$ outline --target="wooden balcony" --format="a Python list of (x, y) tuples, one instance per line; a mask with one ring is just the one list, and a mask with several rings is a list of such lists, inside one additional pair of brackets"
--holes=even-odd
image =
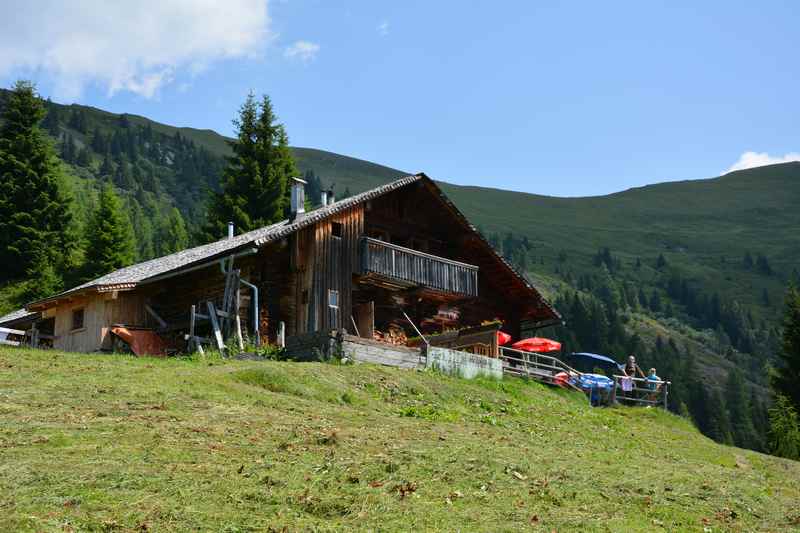
[(384, 281), (387, 286), (400, 288), (409, 287), (421, 287), (435, 291), (473, 297), (478, 296), (478, 267), (476, 266), (436, 256), (364, 236), (361, 243), (361, 275), (372, 279)]

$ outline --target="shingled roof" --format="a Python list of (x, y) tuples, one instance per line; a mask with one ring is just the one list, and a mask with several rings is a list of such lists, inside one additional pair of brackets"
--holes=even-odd
[(361, 203), (417, 182), (424, 181), (447, 207), (463, 226), (471, 230), (487, 249), (510, 275), (518, 279), (521, 283), (541, 304), (552, 317), (552, 323), (561, 322), (561, 316), (542, 296), (523, 274), (494, 249), (436, 184), (422, 172), (401, 178), (367, 191), (283, 221), (229, 238), (185, 250), (120, 269), (48, 298), (28, 304), (29, 308), (84, 291), (95, 290), (99, 292), (130, 289), (164, 275), (177, 273), (253, 247), (259, 247), (281, 239), (293, 233)]
[(153, 278), (187, 269), (223, 257), (252, 246), (258, 247), (283, 238), (292, 233), (351, 207), (423, 179), (430, 179), (420, 173), (398, 179), (381, 186), (300, 215), (293, 219), (289, 219), (235, 236), (185, 250), (123, 268), (47, 298), (30, 303), (27, 307), (37, 306), (55, 300), (89, 290), (108, 291), (130, 289)]
[(23, 320), (33, 318), (40, 313), (34, 312), (30, 312), (24, 308), (14, 311), (0, 317), (0, 326), (6, 326), (20, 320)]

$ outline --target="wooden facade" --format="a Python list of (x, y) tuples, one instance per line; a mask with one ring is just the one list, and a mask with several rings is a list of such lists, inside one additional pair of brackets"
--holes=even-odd
[[(180, 336), (189, 328), (189, 308), (205, 309), (208, 301), (220, 307), (226, 282), (221, 262), (236, 270), (239, 277), (257, 288), (258, 300), (250, 286), (239, 285), (235, 298), (244, 335), (252, 336), (256, 327), (260, 338), (275, 343), (284, 327), (287, 337), (334, 329), (370, 339), (394, 328), (413, 336), (419, 327), (424, 334), (500, 321), (511, 334), (518, 334), (522, 320), (558, 320), (558, 316), (526, 281), (501, 259), (428, 178), (416, 176), (382, 192), (369, 192), (310, 213), (300, 213), (260, 239), (252, 238), (189, 266), (147, 278), (120, 290), (100, 292), (97, 288), (37, 305), (44, 318), (55, 317), (55, 348), (73, 351), (92, 351), (109, 348), (108, 329), (115, 324), (156, 327), (147, 307), (159, 316), (163, 333)], [(73, 328), (73, 310), (84, 308), (84, 325)], [(209, 334), (199, 331), (198, 338)]]

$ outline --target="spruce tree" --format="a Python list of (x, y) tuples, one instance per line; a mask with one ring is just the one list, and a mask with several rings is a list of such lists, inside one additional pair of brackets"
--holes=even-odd
[(121, 202), (111, 185), (107, 184), (101, 191), (98, 206), (89, 222), (87, 230), (87, 241), (85, 275), (87, 279), (92, 279), (133, 263), (136, 256), (136, 249), (131, 224), (127, 214), (123, 211)]
[(189, 237), (183, 217), (178, 209), (173, 207), (170, 211), (168, 216), (164, 219), (164, 223), (161, 229), (160, 235), (159, 250), (160, 254), (164, 255), (180, 251), (188, 247), (189, 243)]
[(787, 397), (779, 394), (776, 398), (774, 405), (769, 411), (770, 430), (769, 435), (769, 451), (774, 455), (791, 459), (800, 460), (800, 424), (795, 407)]
[(756, 448), (758, 441), (753, 424), (750, 400), (750, 396), (747, 392), (744, 379), (741, 370), (735, 368), (729, 372), (728, 380), (725, 388), (726, 402), (731, 423), (731, 431), (734, 442), (737, 446), (747, 448)]
[(61, 168), (52, 145), (39, 126), (45, 115), (44, 105), (37, 95), (33, 83), (19, 80), (8, 94), (0, 118), (0, 221), (0, 278), (17, 279), (31, 274), (34, 263), (49, 264), (58, 271), (63, 271), (69, 263), (74, 246), (70, 229), (72, 221), (72, 200), (66, 189)]
[[(299, 175), (289, 148), (287, 135), (284, 126), (277, 122), (270, 99), (265, 95), (259, 104), (251, 92), (240, 109), (238, 118), (233, 121), (238, 135), (229, 143), (234, 154), (227, 158), (227, 164), (221, 180), (221, 191), (212, 195), (208, 210), (208, 220), (203, 229), (203, 238), (207, 241), (218, 240), (225, 235), (228, 221), (233, 221), (238, 231), (249, 231), (281, 220), (287, 215), (289, 198), (289, 178)], [(180, 145), (184, 143), (178, 135), (174, 141)]]
[(787, 291), (784, 315), (783, 328), (782, 348), (779, 353), (779, 361), (774, 375), (772, 379), (772, 387), (776, 393), (787, 397), (794, 406), (796, 410), (800, 410), (800, 291), (791, 284)]

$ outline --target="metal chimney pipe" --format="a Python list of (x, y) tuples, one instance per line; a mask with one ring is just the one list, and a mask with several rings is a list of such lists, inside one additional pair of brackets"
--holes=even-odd
[(228, 238), (230, 239), (234, 237), (234, 223), (233, 221), (229, 221), (228, 224)]
[(305, 181), (294, 176), (291, 180), (291, 217), (293, 220), (296, 216), (305, 212), (304, 186), (307, 185)]
[(322, 190), (321, 195), (321, 206), (324, 207), (328, 205), (328, 196), (327, 191)]

